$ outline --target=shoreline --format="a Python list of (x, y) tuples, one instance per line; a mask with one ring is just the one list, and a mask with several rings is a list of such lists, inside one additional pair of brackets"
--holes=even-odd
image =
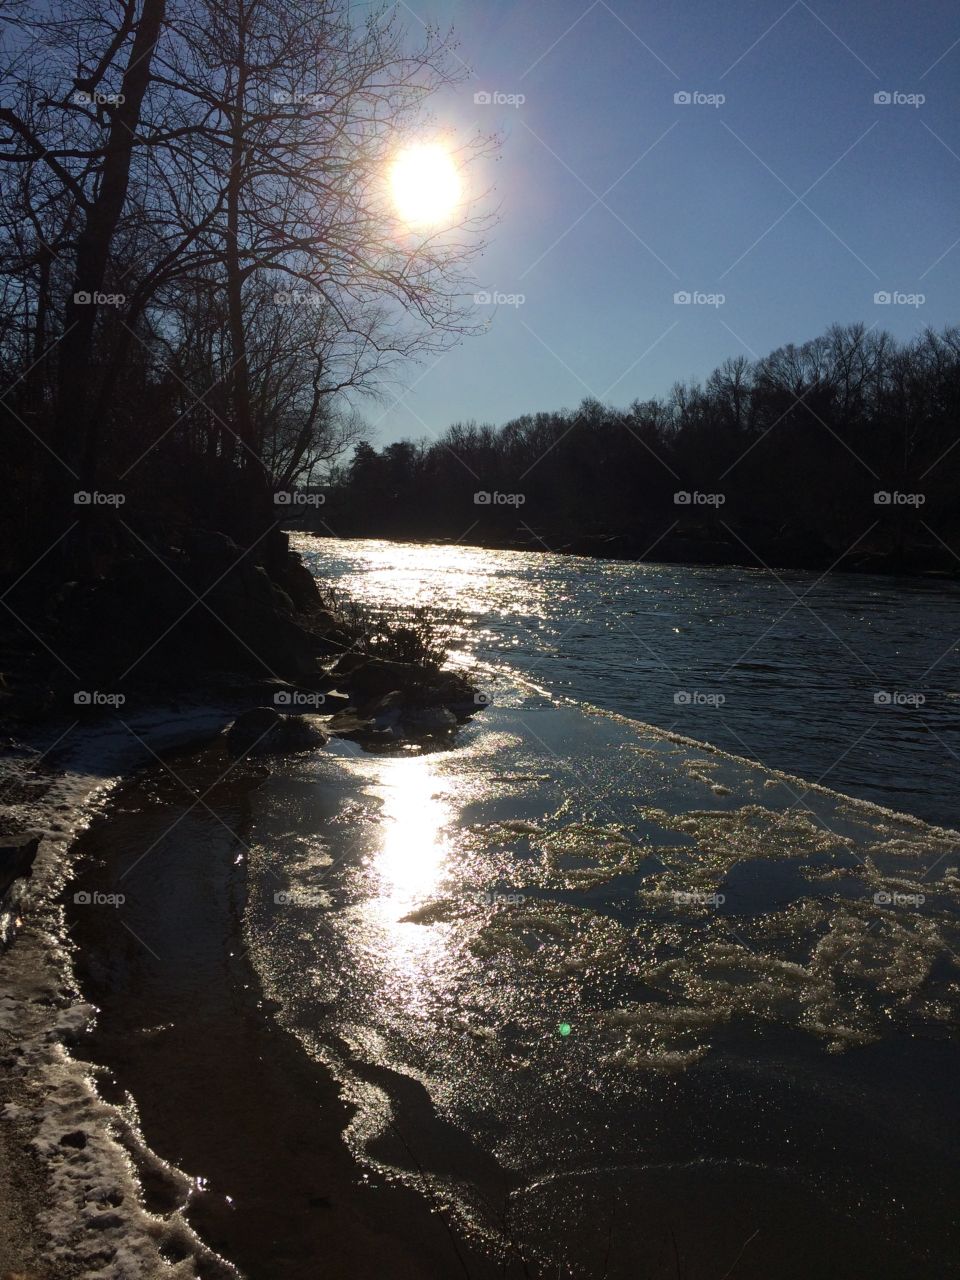
[[(312, 1057), (291, 1031), (278, 1024), (247, 951), (242, 922), (248, 899), (247, 817), (250, 799), (263, 780), (259, 766), (208, 798), (213, 813), (190, 817), (178, 827), (176, 842), (156, 850), (164, 865), (155, 880), (145, 862), (129, 882), (110, 878), (142, 847), (153, 843), (152, 813), (159, 804), (164, 825), (184, 802), (178, 786), (158, 768), (125, 783), (114, 798), (120, 810), (96, 820), (81, 838), (79, 885), (135, 888), (146, 866), (148, 903), (129, 898), (123, 913), (129, 931), (144, 940), (138, 946), (117, 931), (108, 913), (72, 912), (79, 942), (78, 981), (101, 1009), (84, 1055), (102, 1064), (105, 1060), (120, 1086), (131, 1091), (153, 1150), (204, 1181), (195, 1185), (184, 1215), (202, 1239), (246, 1275), (260, 1279), (283, 1259), (286, 1274), (309, 1275), (310, 1260), (323, 1257), (330, 1278), (374, 1280), (388, 1255), (397, 1280), (423, 1280), (457, 1271), (464, 1254), (474, 1276), (499, 1274), (441, 1217), (433, 1200), (396, 1181), (376, 1178), (356, 1162), (342, 1138), (358, 1110), (328, 1066)], [(201, 790), (224, 764), (214, 747), (176, 762), (176, 773)], [(105, 956), (109, 971), (122, 964), (131, 999), (102, 980)], [(205, 852), (202, 870), (191, 863), (199, 847)], [(283, 1195), (276, 1197), (276, 1174), (283, 1168)], [(158, 1026), (144, 1030), (142, 1013)], [(236, 1209), (224, 1192), (242, 1197)], [(188, 907), (180, 887), (192, 889)]]
[[(194, 1275), (216, 1277), (233, 1273), (194, 1234), (181, 1211), (189, 1188), (182, 1175), (144, 1150), (135, 1119), (97, 1094), (87, 1065), (68, 1050), (84, 1034), (93, 1014), (78, 988), (61, 896), (75, 865), (79, 837), (115, 791), (164, 753), (197, 749), (246, 716), (256, 723), (228, 743), (235, 763), (254, 751), (287, 752), (308, 740), (324, 744), (329, 732), (397, 751), (412, 737), (422, 750), (478, 710), (473, 689), (461, 675), (441, 670), (415, 648), (409, 661), (396, 661), (393, 651), (409, 639), (402, 630), (377, 633), (374, 647), (362, 615), (333, 613), (301, 559), (282, 541), (270, 574), (243, 561), (235, 545), (219, 534), (196, 535), (195, 569), (201, 580), (228, 564), (216, 580), (236, 652), (216, 646), (190, 610), (178, 618), (176, 601), (164, 600), (177, 622), (169, 669), (158, 652), (126, 687), (129, 697), (79, 700), (75, 685), (110, 690), (95, 674), (125, 662), (131, 639), (120, 629), (105, 646), (99, 624), (74, 636), (79, 675), (72, 686), (48, 661), (56, 653), (41, 634), (59, 635), (57, 619), (40, 624), (39, 650), (5, 641), (2, 706), (11, 734), (4, 760), (2, 833), (40, 836), (34, 861), (3, 896), (5, 946), (0, 946), (0, 1125), (4, 1150), (26, 1150), (32, 1154), (0, 1188), (11, 1200), (0, 1216), (0, 1273), (34, 1269), (37, 1241), (46, 1235), (56, 1242), (43, 1256), (45, 1280), (95, 1273), (105, 1277)], [(146, 580), (141, 604), (123, 596), (131, 564), (78, 589), (120, 611), (138, 626), (160, 619)], [(165, 1187), (169, 1210), (158, 1217), (141, 1206), (135, 1163)], [(308, 708), (322, 708), (328, 716), (291, 714), (302, 692)], [(266, 646), (271, 668), (243, 638)], [(388, 711), (380, 706), (389, 691), (398, 690)], [(251, 656), (267, 673), (250, 671)]]
[[(135, 1261), (136, 1275), (221, 1280), (237, 1272), (216, 1250), (232, 1240), (229, 1211), (198, 1189), (190, 1176), (206, 1176), (205, 1160), (149, 1145), (143, 1133), (171, 1135), (177, 1109), (139, 1114), (141, 1086), (106, 1079), (83, 1051), (99, 1042), (82, 977), (90, 953), (82, 933), (71, 940), (63, 889), (80, 864), (90, 831), (106, 847), (123, 823), (122, 798), (142, 793), (145, 778), (164, 778), (160, 756), (179, 773), (223, 746), (211, 746), (233, 720), (276, 701), (282, 691), (311, 689), (336, 717), (347, 703), (360, 707), (359, 728), (344, 726), (356, 753), (401, 753), (413, 744), (406, 727), (436, 705), (457, 707), (471, 683), (462, 674), (426, 679), (416, 666), (365, 654), (319, 660), (311, 678), (264, 679), (234, 671), (193, 670), (188, 690), (131, 711), (97, 714), (66, 729), (66, 719), (36, 718), (30, 736), (54, 738), (49, 756), (13, 758), (10, 778), (17, 798), (3, 818), (7, 829), (39, 831), (43, 837), (33, 875), (23, 885), (22, 926), (11, 947), (0, 949), (0, 978), (15, 997), (0, 997), (0, 1156), (11, 1152), (12, 1173), (0, 1185), (0, 1277), (8, 1270), (62, 1280), (83, 1274), (126, 1280)], [(397, 1240), (406, 1241), (404, 1278), (423, 1280), (462, 1268), (455, 1249), (469, 1249), (470, 1231), (448, 1223), (418, 1185), (384, 1178), (377, 1192), (348, 1184), (366, 1168), (341, 1138), (358, 1107), (331, 1064), (315, 1060), (294, 1034), (266, 1013), (260, 978), (238, 942), (248, 868), (221, 859), (221, 883), (242, 876), (240, 917), (217, 898), (211, 944), (227, 956), (219, 1000), (233, 1018), (229, 1038), (196, 1034), (181, 1039), (163, 1078), (176, 1079), (178, 1063), (190, 1063), (208, 1082), (223, 1065), (218, 1048), (229, 1041), (226, 1075), (215, 1088), (218, 1098), (233, 1099), (221, 1174), (228, 1180), (243, 1122), (271, 1092), (285, 1120), (259, 1129), (265, 1152), (282, 1132), (296, 1143), (304, 1121), (293, 1095), (308, 1097), (316, 1111), (307, 1127), (323, 1136), (322, 1148), (300, 1157), (300, 1167), (337, 1187), (355, 1245), (342, 1275), (373, 1279), (377, 1247), (397, 1253)], [(797, 776), (621, 713), (560, 697), (549, 699), (572, 715), (605, 718), (686, 752), (703, 753), (741, 773), (745, 766), (789, 785)], [(460, 1152), (449, 1168), (469, 1167), (470, 1155), (456, 1140), (435, 1123), (403, 1079), (371, 1070), (365, 1087), (402, 1097), (424, 1123), (414, 1131), (435, 1150)], [(892, 818), (938, 838), (958, 833), (905, 813), (805, 782), (803, 790), (842, 799), (876, 820)], [(280, 744), (266, 767), (260, 756), (237, 763), (236, 787), (256, 787), (258, 778), (286, 771), (287, 751)], [(236, 1078), (236, 1061), (245, 1056), (256, 1063), (260, 1090)], [(344, 1253), (342, 1239), (317, 1225), (318, 1251)], [(474, 1275), (493, 1275), (498, 1265), (485, 1249), (470, 1259)], [(453, 715), (426, 732), (452, 743)], [(323, 1216), (332, 1197), (323, 1190), (305, 1210)], [(59, 1242), (42, 1257), (37, 1246), (45, 1231)], [(183, 869), (189, 899), (204, 886)], [(316, 719), (270, 713), (285, 723)], [(87, 1249), (97, 1269), (75, 1261)], [(146, 700), (152, 691), (148, 685), (131, 690)], [(282, 1080), (299, 1082), (286, 1098)], [(140, 942), (117, 934), (136, 953)], [(43, 779), (39, 796), (29, 780)]]
[[(125, 731), (105, 732), (101, 725), (58, 754), (56, 767), (46, 766), (44, 791), (33, 802), (12, 806), (11, 818), (42, 836), (31, 876), (22, 882), (19, 930), (0, 956), (3, 996), (0, 1002), (0, 1142), (5, 1150), (24, 1152), (23, 1178), (18, 1170), (5, 1189), (13, 1198), (0, 1215), (0, 1257), (12, 1257), (11, 1270), (58, 1280), (88, 1273), (86, 1256), (104, 1277), (128, 1275), (133, 1265), (143, 1277), (168, 1274), (184, 1279), (197, 1273), (172, 1257), (196, 1258), (210, 1277), (230, 1275), (173, 1210), (164, 1221), (142, 1210), (132, 1159), (136, 1151), (147, 1166), (152, 1163), (124, 1109), (106, 1103), (93, 1088), (88, 1066), (70, 1052), (94, 1012), (83, 1000), (73, 970), (71, 947), (65, 932), (62, 894), (71, 874), (77, 836), (108, 803), (125, 769), (134, 770), (150, 757), (146, 748), (137, 759)], [(157, 749), (205, 741), (225, 723), (230, 713), (197, 706), (191, 715), (137, 722), (146, 743)], [(36, 776), (27, 761), (4, 780), (15, 783)], [(177, 1195), (183, 1189), (174, 1172), (156, 1165), (155, 1176), (168, 1178)], [(105, 1260), (112, 1248), (117, 1262)]]

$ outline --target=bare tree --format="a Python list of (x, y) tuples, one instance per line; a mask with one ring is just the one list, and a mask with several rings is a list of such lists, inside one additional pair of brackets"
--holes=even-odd
[[(451, 61), (451, 40), (430, 32), (418, 48), (410, 49), (393, 13), (375, 13), (358, 28), (346, 6), (326, 0), (294, 5), (275, 0), (206, 0), (173, 16), (176, 39), (164, 74), (169, 85), (179, 85), (206, 123), (196, 151), (209, 182), (209, 202), (220, 202), (222, 213), (201, 237), (222, 268), (231, 359), (232, 415), (242, 464), (262, 462), (264, 434), (258, 419), (252, 341), (294, 330), (302, 349), (311, 353), (312, 370), (305, 377), (316, 421), (324, 395), (371, 385), (393, 360), (440, 348), (471, 330), (470, 308), (464, 301), (467, 262), (481, 248), (477, 235), (483, 221), (467, 212), (442, 233), (417, 235), (399, 226), (386, 195), (386, 176), (391, 157), (422, 118), (424, 98), (460, 73)], [(276, 306), (298, 311), (297, 319), (271, 325), (263, 319), (263, 299), (271, 291)], [(458, 149), (461, 164), (486, 153), (491, 140), (477, 137)]]

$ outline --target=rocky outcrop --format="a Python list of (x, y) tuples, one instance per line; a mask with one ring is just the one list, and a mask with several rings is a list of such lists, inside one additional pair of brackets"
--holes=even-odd
[(302, 751), (323, 747), (328, 742), (328, 734), (319, 718), (315, 716), (282, 714), (273, 708), (261, 707), (241, 713), (226, 732), (226, 744), (231, 753), (238, 756)]
[[(462, 675), (432, 666), (399, 662), (372, 655), (349, 653), (342, 656), (330, 669), (330, 674), (347, 689), (360, 712), (368, 716), (376, 709), (382, 714), (395, 710), (402, 712), (412, 709), (446, 708), (457, 722), (462, 723), (485, 706), (488, 700)], [(382, 704), (385, 698), (392, 699), (388, 704)]]
[[(31, 607), (23, 607), (28, 629), (25, 652), (0, 647), (0, 670), (16, 674), (5, 684), (0, 676), (0, 707), (13, 720), (36, 720), (38, 712), (68, 712), (79, 719), (118, 714), (117, 709), (136, 700), (179, 698), (183, 692), (224, 682), (233, 691), (243, 682), (255, 682), (249, 701), (272, 698), (275, 706), (258, 708), (247, 739), (242, 719), (231, 738), (241, 752), (258, 739), (257, 723), (265, 741), (256, 750), (298, 750), (320, 741), (293, 727), (297, 717), (282, 714), (310, 710), (325, 716), (349, 711), (371, 728), (354, 725), (353, 736), (368, 734), (369, 742), (448, 735), (484, 705), (484, 700), (461, 674), (442, 670), (433, 661), (400, 661), (393, 655), (419, 652), (407, 643), (411, 635), (401, 626), (376, 639), (377, 652), (357, 652), (370, 641), (363, 621), (334, 610), (300, 557), (290, 551), (286, 534), (273, 530), (246, 549), (222, 532), (197, 529), (155, 531), (150, 543), (132, 531), (98, 575), (58, 584), (49, 593), (38, 590)], [(55, 655), (70, 652), (70, 668), (56, 661)]]

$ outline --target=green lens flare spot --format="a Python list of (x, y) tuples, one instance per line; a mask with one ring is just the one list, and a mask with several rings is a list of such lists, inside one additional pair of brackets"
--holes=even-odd
[(560, 1036), (565, 1037), (570, 1036), (573, 1027), (567, 1022), (561, 1022), (558, 1027), (558, 1029)]

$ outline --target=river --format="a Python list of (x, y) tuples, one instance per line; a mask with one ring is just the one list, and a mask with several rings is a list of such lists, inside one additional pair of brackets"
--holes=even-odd
[(486, 673), (495, 691), (514, 672), (559, 697), (604, 708), (685, 734), (852, 795), (950, 826), (957, 822), (960, 749), (960, 585), (948, 582), (790, 571), (775, 574), (741, 568), (622, 562), (541, 553), (300, 537), (294, 542), (319, 577), (336, 582), (355, 598), (383, 608), (425, 604), (442, 616), (457, 616), (456, 657)]

